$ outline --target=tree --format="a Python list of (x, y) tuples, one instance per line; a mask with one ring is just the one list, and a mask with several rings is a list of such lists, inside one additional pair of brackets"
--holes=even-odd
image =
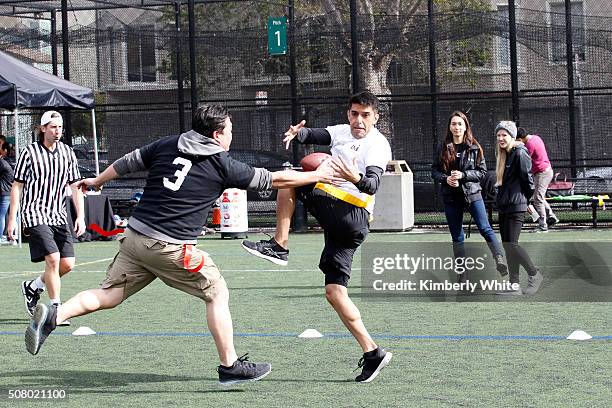
[[(427, 0), (356, 0), (359, 76), (361, 87), (383, 97), (392, 95), (388, 80), (389, 67), (394, 59), (402, 60), (414, 50), (427, 48)], [(197, 35), (209, 35), (202, 32), (202, 28), (214, 28), (207, 40), (224, 31), (263, 29), (268, 16), (285, 14), (287, 10), (283, 1), (275, 2), (266, 1), (210, 3), (196, 6), (196, 19), (199, 30)], [(489, 10), (491, 6), (490, 0), (434, 0), (438, 12), (447, 13), (452, 17), (441, 19), (442, 24), (448, 25), (449, 38), (456, 40), (454, 63), (467, 68), (477, 66), (490, 57), (480, 45), (469, 37), (463, 38), (460, 29), (470, 21), (461, 13), (465, 10)], [(333, 34), (345, 61), (350, 69), (352, 48), (349, 4), (346, 0), (318, 0), (309, 2), (296, 2), (295, 15), (301, 18), (310, 17), (314, 21), (322, 21), (326, 26), (321, 29)], [(197, 52), (198, 84), (201, 90), (200, 96), (204, 96), (207, 89), (227, 83), (229, 87), (236, 83), (230, 71), (220, 69), (209, 63), (205, 52)], [(245, 73), (257, 66), (265, 67), (272, 75), (288, 75), (286, 57), (269, 58), (266, 54), (249, 59), (228, 55), (214, 58), (225, 58), (232, 69)], [(389, 103), (383, 103), (381, 117), (378, 126), (384, 134), (392, 139), (393, 131)], [(167, 72), (174, 72), (176, 54), (171, 52), (164, 68)], [(189, 64), (185, 42), (182, 64), (186, 80)], [(183, 31), (187, 31), (187, 8), (183, 7), (181, 16)], [(174, 10), (169, 8), (165, 12), (165, 21), (174, 24)], [(305, 55), (313, 50), (309, 49), (298, 58), (310, 58)], [(427, 62), (421, 59), (420, 66), (427, 66)], [(202, 38), (197, 38), (201, 43), (205, 43)]]
[[(357, 0), (357, 29), (359, 41), (359, 73), (361, 86), (370, 90), (377, 95), (392, 95), (387, 79), (390, 65), (394, 59), (402, 57), (406, 53), (406, 49), (416, 49), (410, 43), (426, 37), (426, 23), (424, 17), (427, 12), (427, 0)], [(343, 34), (341, 42), (348, 60), (351, 52), (349, 13), (347, 1), (331, 0), (319, 0), (324, 10), (328, 25), (342, 27)], [(491, 10), (490, 0), (434, 0), (436, 12), (459, 16), (454, 19), (446, 20), (452, 23), (464, 23), (468, 20), (460, 13), (464, 10), (483, 11)], [(469, 39), (462, 39), (457, 50), (462, 59), (455, 58), (455, 62), (467, 68), (474, 68), (490, 57), (483, 48), (482, 44), (477, 44)], [(392, 123), (388, 114), (390, 109), (389, 104), (383, 104), (383, 114), (378, 125), (382, 132), (392, 139), (393, 133)], [(452, 31), (454, 27), (445, 27)]]

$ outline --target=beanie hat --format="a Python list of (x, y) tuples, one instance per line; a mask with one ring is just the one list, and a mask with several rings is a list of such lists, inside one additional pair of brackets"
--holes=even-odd
[(517, 135), (517, 129), (516, 124), (512, 121), (501, 121), (496, 126), (494, 134), (497, 135), (498, 131), (503, 129), (504, 130), (508, 132), (508, 134), (513, 138), (511, 139), (516, 139)]

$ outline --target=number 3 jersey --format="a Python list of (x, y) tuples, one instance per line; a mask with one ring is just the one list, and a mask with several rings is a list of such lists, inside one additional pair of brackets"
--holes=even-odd
[(129, 220), (129, 228), (147, 236), (171, 243), (195, 243), (206, 220), (207, 215), (212, 205), (225, 189), (230, 188), (265, 190), (271, 187), (271, 175), (266, 169), (255, 168), (231, 158), (227, 152), (212, 140), (193, 131), (177, 136), (169, 136), (134, 151), (115, 162), (113, 166), (119, 175), (140, 170), (149, 170), (143, 195)]

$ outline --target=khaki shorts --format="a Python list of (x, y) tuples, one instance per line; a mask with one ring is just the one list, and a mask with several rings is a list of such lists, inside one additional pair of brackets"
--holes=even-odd
[(218, 294), (227, 290), (225, 281), (208, 253), (198, 250), (194, 245), (184, 244), (172, 244), (142, 235), (130, 229), (126, 229), (124, 237), (120, 238), (120, 248), (113, 261), (108, 267), (106, 277), (100, 286), (104, 289), (119, 287), (124, 288), (124, 300), (145, 287), (158, 277), (167, 285), (209, 302)]

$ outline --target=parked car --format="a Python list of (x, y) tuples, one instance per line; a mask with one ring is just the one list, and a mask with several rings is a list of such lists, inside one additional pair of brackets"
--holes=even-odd
[(592, 168), (588, 168), (577, 171), (574, 188), (574, 194), (584, 194), (588, 195), (607, 194), (612, 193), (612, 167), (596, 167)]
[[(71, 146), (79, 163), (78, 164), (88, 168), (95, 169), (95, 153), (92, 146), (84, 144)], [(104, 150), (98, 150), (98, 160), (100, 171), (103, 171), (107, 167), (109, 163), (108, 156), (108, 151)]]
[[(228, 152), (232, 158), (250, 165), (251, 166), (265, 168), (270, 171), (276, 171), (283, 170), (285, 162), (286, 163), (290, 164), (287, 157), (272, 152), (242, 149), (232, 149)], [(276, 199), (277, 191), (272, 189), (271, 190), (261, 191), (247, 191), (247, 201), (275, 201)]]

